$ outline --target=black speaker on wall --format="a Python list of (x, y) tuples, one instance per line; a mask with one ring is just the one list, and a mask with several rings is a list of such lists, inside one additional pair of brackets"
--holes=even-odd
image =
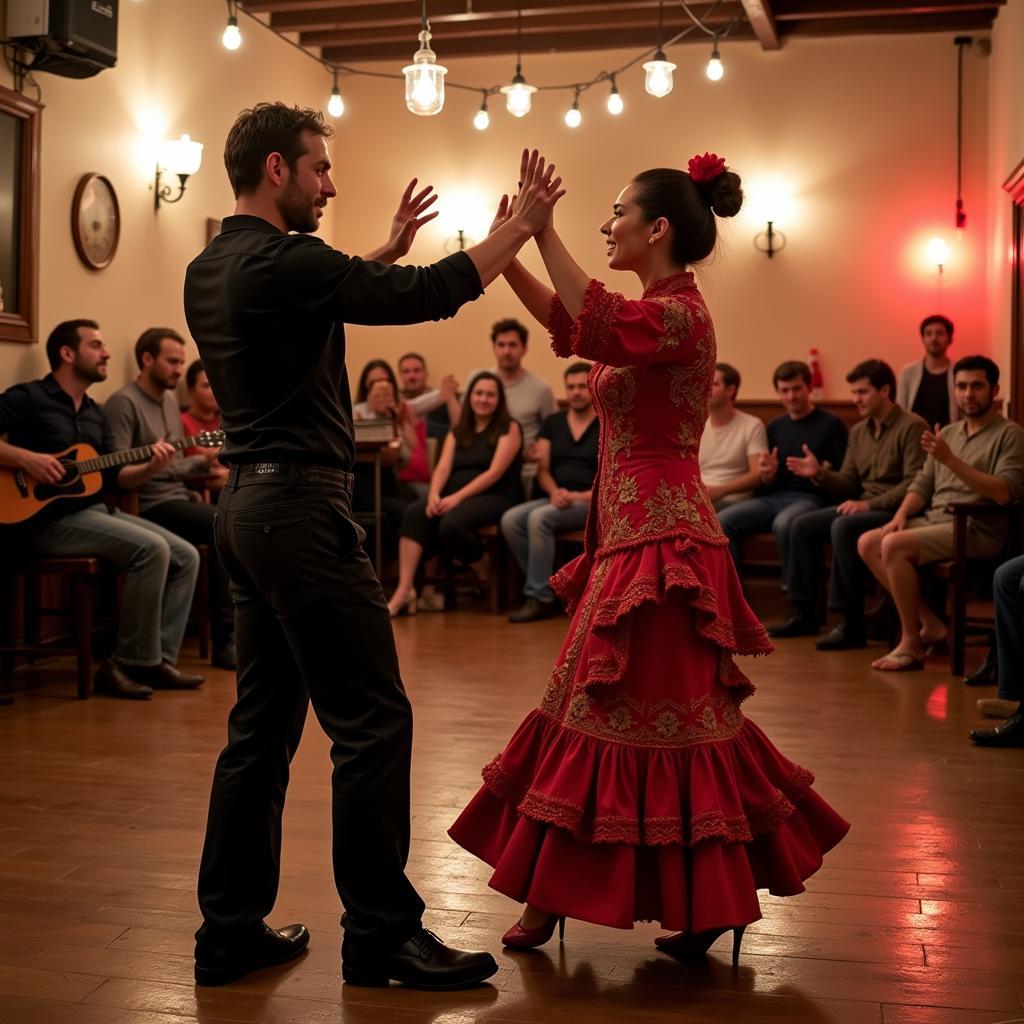
[(33, 55), (26, 65), (27, 70), (42, 71), (74, 78), (90, 77), (116, 64), (118, 0), (8, 0), (6, 34), (8, 40)]

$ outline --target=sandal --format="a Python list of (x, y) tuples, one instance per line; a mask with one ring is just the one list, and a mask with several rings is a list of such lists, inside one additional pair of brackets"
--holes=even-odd
[(872, 664), (872, 668), (877, 671), (900, 672), (923, 670), (925, 666), (925, 659), (904, 651), (894, 651), (881, 658), (879, 662), (890, 661), (891, 666), (884, 666), (876, 662)]

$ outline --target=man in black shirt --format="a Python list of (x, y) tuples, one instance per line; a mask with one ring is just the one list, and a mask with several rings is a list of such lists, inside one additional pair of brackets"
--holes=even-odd
[[(20, 549), (33, 554), (69, 557), (86, 555), (105, 558), (127, 571), (114, 654), (97, 669), (95, 691), (126, 699), (149, 699), (154, 688), (192, 689), (202, 684), (202, 677), (182, 674), (175, 667), (190, 608), (199, 564), (199, 554), (191, 544), (156, 524), (109, 508), (95, 497), (63, 498), (46, 506), (22, 528), (16, 528)], [(65, 477), (64, 467), (54, 456), (83, 441), (103, 455), (114, 447), (102, 409), (85, 393), (91, 384), (106, 379), (109, 355), (95, 320), (73, 320), (58, 325), (48, 337), (46, 349), (52, 372), (42, 380), (13, 386), (0, 396), (0, 435), (7, 434), (9, 440), (0, 442), (0, 464), (18, 469), (38, 483), (58, 483)], [(166, 469), (174, 450), (170, 444), (156, 443), (149, 462), (106, 470), (106, 485), (136, 486)]]
[(773, 383), (787, 411), (770, 422), (767, 429), (769, 451), (760, 457), (762, 487), (757, 496), (727, 507), (719, 512), (719, 521), (727, 537), (736, 567), (740, 569), (740, 540), (745, 533), (773, 530), (783, 566), (788, 565), (788, 548), (792, 523), (799, 515), (835, 503), (810, 481), (793, 473), (786, 460), (800, 458), (812, 451), (820, 463), (835, 467), (841, 465), (845, 454), (848, 434), (845, 424), (832, 413), (814, 406), (810, 398), (811, 373), (807, 363), (788, 360), (775, 369)]
[[(229, 719), (229, 738), (216, 767), (199, 881), (199, 900), (204, 922), (196, 936), (196, 981), (222, 985), (257, 967), (298, 956), (309, 940), (302, 924), (274, 931), (263, 922), (273, 907), (279, 881), (281, 819), (291, 758), (298, 745), (309, 701), (333, 744), (334, 877), (344, 906), (343, 976), (348, 983), (385, 986), (390, 979), (425, 988), (458, 988), (478, 983), (498, 970), (490, 954), (451, 950), (420, 925), (424, 904), (403, 872), (408, 854), (411, 711), (401, 682), (387, 603), (360, 544), (362, 532), (351, 519), (350, 496), (354, 444), (343, 323), (402, 324), (449, 317), (498, 275), (527, 240), (549, 222), (561, 183), (535, 152), (526, 168), (515, 216), (478, 245), (424, 268), (388, 266), (407, 252), (432, 200), (429, 187), (413, 197), (414, 181), (404, 194), (388, 244), (366, 259), (349, 257), (310, 236), (335, 192), (325, 140), (333, 133), (319, 113), (275, 103), (242, 111), (228, 135), (224, 158), (238, 205), (218, 236), (188, 268), (185, 283), (186, 316), (220, 407), (227, 442), (221, 458), (232, 467), (218, 506), (217, 545), (231, 577), (236, 607), (238, 699)], [(275, 373), (266, 374), (266, 354), (273, 352)]]
[(543, 420), (537, 442), (539, 461), (537, 484), (546, 496), (512, 507), (501, 518), (501, 530), (526, 578), (524, 588), (525, 602), (521, 608), (509, 615), (509, 622), (522, 623), (548, 617), (557, 609), (556, 597), (548, 582), (554, 568), (557, 534), (582, 528), (586, 523), (598, 458), (598, 423), (588, 383), (589, 363), (573, 363), (564, 373), (568, 409), (551, 414)]
[(932, 429), (937, 423), (941, 428), (961, 417), (954, 395), (952, 364), (947, 352), (953, 341), (954, 324), (946, 316), (932, 314), (923, 320), (919, 329), (925, 353), (924, 359), (909, 364), (900, 371), (896, 402), (904, 408), (922, 417)]

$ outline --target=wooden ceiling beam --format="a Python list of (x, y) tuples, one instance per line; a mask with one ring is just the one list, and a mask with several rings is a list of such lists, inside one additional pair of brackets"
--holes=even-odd
[(746, 18), (764, 50), (776, 50), (780, 48), (781, 44), (770, 0), (742, 0), (742, 4)]
[(903, 0), (876, 1), (864, 0), (775, 0), (775, 18), (778, 22), (811, 19), (836, 19), (874, 17), (909, 17), (992, 11), (1006, 0), (954, 0), (926, 3)]
[(911, 15), (838, 19), (834, 18), (819, 18), (783, 23), (784, 38), (844, 36), (863, 34), (883, 34), (988, 31), (992, 24), (992, 17), (985, 18), (984, 12), (955, 12), (950, 15)]

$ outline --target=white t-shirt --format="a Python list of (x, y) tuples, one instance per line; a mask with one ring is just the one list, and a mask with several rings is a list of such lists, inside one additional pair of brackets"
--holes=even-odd
[[(766, 427), (760, 418), (736, 409), (733, 418), (724, 426), (716, 427), (709, 420), (705, 426), (699, 449), (699, 461), (702, 480), (707, 485), (722, 485), (749, 471), (749, 457), (768, 451)], [(728, 495), (726, 500), (731, 502), (749, 497), (753, 492)]]

